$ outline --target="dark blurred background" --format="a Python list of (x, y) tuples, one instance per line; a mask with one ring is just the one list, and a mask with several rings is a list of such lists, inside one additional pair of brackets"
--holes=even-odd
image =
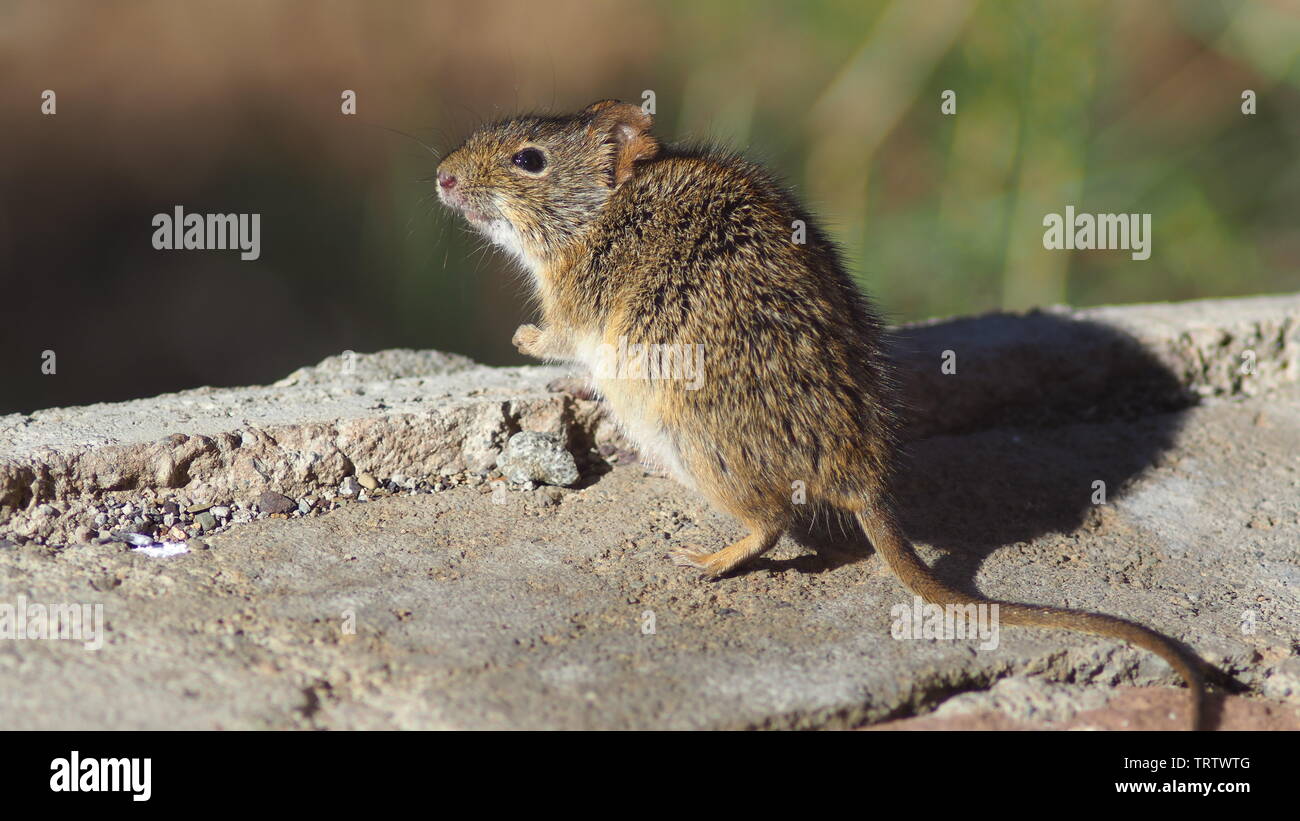
[[(419, 142), (445, 152), (482, 121), (523, 109), (570, 110), (607, 96), (637, 101), (653, 90), (661, 136), (729, 141), (782, 173), (843, 244), (854, 272), (894, 321), (1059, 303), (1085, 305), (1279, 292), (1300, 288), (1300, 10), (1295, 2), (967, 2), (491, 2), (0, 2), (0, 412), (131, 398), (196, 386), (266, 383), (342, 349), (439, 348), (494, 364), (521, 363), (508, 340), (529, 313), (520, 276), (437, 206), (428, 178), (437, 161)], [(1153, 213), (1153, 254), (1146, 262), (1118, 251), (1046, 252), (1042, 217), (1068, 205), (1087, 212)], [(261, 213), (262, 257), (246, 263), (233, 251), (154, 251), (151, 218), (180, 204), (189, 212)], [(358, 92), (358, 116), (339, 113), (344, 88)], [(957, 116), (939, 113), (944, 89), (957, 91)], [(1258, 93), (1258, 114), (1241, 114), (1242, 90)], [(57, 115), (39, 111), (44, 89), (57, 91)], [(40, 373), (45, 349), (57, 354), (57, 374)]]

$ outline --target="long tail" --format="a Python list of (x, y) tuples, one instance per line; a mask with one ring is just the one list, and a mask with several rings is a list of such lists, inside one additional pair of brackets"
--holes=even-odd
[(947, 585), (925, 564), (891, 516), (857, 512), (857, 518), (873, 544), (905, 587), (928, 602), (940, 605), (997, 604), (1001, 623), (1012, 625), (1066, 629), (1122, 639), (1152, 652), (1164, 659), (1184, 678), (1190, 690), (1192, 730), (1206, 729), (1204, 662), (1190, 655), (1167, 637), (1147, 627), (1113, 616), (1053, 607), (1027, 605), (992, 600), (966, 594)]

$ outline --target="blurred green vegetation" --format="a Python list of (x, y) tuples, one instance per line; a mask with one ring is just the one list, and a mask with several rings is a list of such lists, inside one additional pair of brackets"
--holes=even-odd
[[(8, 77), (0, 87), (0, 300), (0, 347), (19, 353), (0, 359), (0, 411), (140, 396), (197, 385), (261, 383), (345, 349), (439, 348), (495, 364), (524, 362), (508, 342), (516, 325), (531, 318), (526, 285), (508, 261), (437, 205), (430, 180), (438, 157), (483, 121), (523, 110), (573, 110), (599, 98), (656, 96), (656, 130), (665, 140), (713, 140), (734, 146), (784, 177), (842, 246), (850, 269), (893, 321), (1063, 303), (1081, 305), (1233, 296), (1300, 289), (1300, 12), (1294, 0), (1036, 0), (825, 0), (708, 0), (366, 2), (237, 4), (132, 0), (114, 4), (13, 3), (0, 9), (0, 58)], [(230, 254), (156, 252), (149, 245), (151, 215), (180, 203), (189, 211), (262, 213), (264, 252), (254, 264)], [(1046, 251), (1042, 218), (1070, 206), (1087, 213), (1151, 213), (1154, 236), (1150, 260), (1134, 260), (1124, 251)], [(159, 345), (153, 334), (123, 332), (122, 317), (186, 317), (185, 331)], [(60, 379), (45, 379), (33, 365), (44, 346), (60, 352)], [(42, 118), (32, 100), (44, 88), (59, 89), (59, 115)], [(339, 115), (341, 89), (358, 91), (359, 116)], [(57, 297), (61, 324), (52, 332), (42, 308)], [(1257, 94), (1257, 114), (1241, 113), (1246, 88)], [(940, 112), (943, 91), (956, 93), (956, 114)]]
[[(863, 285), (896, 321), (1066, 302), (1075, 305), (1172, 300), (1294, 290), (1300, 283), (1300, 63), (1300, 22), (1295, 5), (1265, 2), (986, 2), (869, 3), (679, 2), (657, 6), (663, 29), (645, 34), (657, 44), (649, 65), (607, 68), (627, 99), (640, 99), (640, 83), (656, 92), (658, 131), (668, 138), (705, 138), (736, 145), (781, 173), (824, 220)], [(1141, 262), (1120, 251), (1045, 251), (1042, 218), (1069, 206), (1086, 213), (1152, 213), (1153, 255)], [(429, 228), (407, 251), (410, 264), (425, 266), (429, 241), (450, 245), (453, 260), (467, 260), (474, 242)], [(430, 301), (427, 278), (412, 273), (405, 299)], [(941, 94), (948, 88), (957, 94), (957, 114), (940, 113)], [(1257, 114), (1243, 115), (1241, 93), (1248, 88), (1257, 94)], [(401, 209), (417, 225), (420, 205)]]

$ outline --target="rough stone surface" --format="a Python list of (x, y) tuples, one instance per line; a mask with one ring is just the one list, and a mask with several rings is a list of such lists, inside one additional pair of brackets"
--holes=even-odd
[(513, 435), (498, 460), (497, 465), (509, 481), (521, 484), (532, 481), (555, 486), (570, 486), (576, 483), (580, 476), (574, 457), (565, 448), (559, 436), (531, 431), (522, 431)]
[[(1162, 661), (1121, 643), (1067, 633), (1006, 628), (996, 649), (968, 642), (892, 639), (890, 608), (911, 601), (865, 543), (825, 519), (783, 541), (749, 572), (711, 583), (667, 562), (667, 549), (682, 541), (721, 547), (742, 534), (694, 493), (636, 463), (590, 461), (579, 488), (525, 491), (485, 478), (512, 433), (550, 431), (583, 456), (616, 452), (621, 440), (597, 403), (545, 388), (564, 372), (548, 368), (491, 369), (443, 356), (388, 352), (303, 370), (277, 387), (196, 390), (150, 400), (0, 417), (0, 601), (103, 604), (106, 645), (94, 652), (73, 641), (0, 640), (0, 726), (8, 728), (351, 728), (370, 727), (581, 728), (856, 727), (894, 719), (976, 726), (1181, 726), (1186, 696)], [(1172, 634), (1236, 676), (1248, 692), (1222, 703), (1225, 726), (1293, 727), (1300, 698), (1300, 392), (1296, 368), (1298, 297), (947, 321), (900, 330), (900, 350), (917, 419), (898, 495), (905, 526), (937, 573), (959, 586), (1014, 600), (1059, 604), (1121, 614)], [(112, 495), (126, 520), (226, 507), (237, 518), (267, 490), (300, 499), (312, 515), (250, 521), (190, 542), (189, 554), (155, 559), (118, 544), (78, 541), (78, 504)], [(356, 491), (327, 513), (311, 503), (349, 479)], [(398, 492), (412, 477), (456, 477), (419, 496)], [(1235, 373), (1244, 350), (1254, 350), (1255, 373)], [(944, 350), (956, 352), (957, 375), (939, 372)], [(384, 484), (367, 502), (361, 472)]]
[[(430, 351), (393, 350), (374, 354), (343, 354), (299, 370), (272, 386), (193, 390), (141, 400), (0, 416), (0, 534), (57, 543), (70, 541), (94, 502), (153, 499), (164, 495), (201, 502), (254, 501), (265, 489), (300, 499), (358, 474), (432, 477), (491, 471), (509, 437), (522, 429), (560, 434), (570, 451), (584, 456), (590, 448), (622, 449), (627, 445), (598, 402), (547, 389), (568, 372), (552, 367), (488, 368), (456, 355)], [(1251, 396), (1300, 379), (1300, 295), (1066, 311), (1062, 309), (928, 322), (897, 328), (890, 345), (899, 364), (910, 439), (995, 426), (1053, 424), (1065, 419), (1103, 419), (1185, 407), (1198, 397)]]
[[(166, 496), (188, 503), (244, 502), (253, 505), (265, 490), (297, 498), (331, 489), (357, 474), (388, 477), (396, 474), (432, 478), (490, 471), (510, 435), (522, 429), (559, 433), (576, 450), (621, 440), (597, 402), (548, 391), (546, 383), (567, 372), (556, 368), (492, 368), (464, 363), (464, 357), (449, 357), (455, 364), (442, 369), (440, 356), (395, 359), (388, 353), (354, 356), (348, 369), (323, 382), (315, 369), (303, 369), (275, 386), (221, 389), (205, 388), (143, 400), (0, 416), (0, 533), (65, 544), (90, 506), (105, 500), (140, 502)], [(429, 368), (415, 372), (396, 370), (403, 362)], [(385, 367), (372, 371), (370, 357), (375, 356)]]
[[(1053, 308), (1021, 315), (1005, 314), (929, 321), (896, 329), (892, 343), (903, 374), (903, 394), (909, 408), (909, 436), (915, 438), (949, 432), (975, 430), (993, 425), (1036, 424), (1065, 416), (1082, 420), (1181, 408), (1198, 398), (1255, 395), (1300, 379), (1300, 295), (1079, 309)], [(945, 373), (941, 367), (949, 350), (957, 372)]]
[[(678, 484), (631, 464), (615, 468), (581, 490), (496, 491), (485, 485), (345, 505), (327, 515), (298, 520), (261, 520), (209, 539), (211, 548), (168, 559), (149, 559), (117, 545), (15, 546), (0, 552), (0, 600), (103, 603), (109, 639), (96, 653), (69, 642), (0, 642), (0, 727), (441, 728), (847, 728), (925, 712), (955, 696), (1012, 676), (1071, 683), (1106, 692), (1123, 685), (1175, 685), (1178, 679), (1158, 658), (1116, 642), (1055, 631), (1005, 629), (995, 650), (960, 641), (896, 641), (890, 634), (892, 606), (910, 601), (870, 549), (831, 523), (798, 539), (787, 537), (750, 572), (711, 583), (669, 563), (664, 554), (679, 540), (720, 546), (739, 536), (737, 525)], [(1213, 400), (1182, 414), (1025, 430), (998, 429), (916, 442), (900, 496), (907, 527), (942, 576), (999, 597), (1091, 608), (1126, 615), (1174, 635), (1242, 680), (1257, 726), (1290, 726), (1296, 658), (1300, 473), (1300, 390), (1293, 386), (1264, 398)], [(1098, 698), (1081, 692), (1037, 709), (1047, 717), (1085, 719)], [(1129, 476), (1102, 507), (1090, 504), (1092, 477)], [(1186, 692), (1172, 689), (1146, 710), (1184, 715)], [(1179, 432), (1153, 458), (1135, 456), (1174, 428)], [(1145, 710), (1127, 708), (1115, 721), (1136, 721)], [(992, 693), (1007, 702), (1009, 684)]]

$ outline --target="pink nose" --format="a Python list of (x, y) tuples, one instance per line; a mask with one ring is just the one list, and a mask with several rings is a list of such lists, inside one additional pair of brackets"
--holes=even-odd
[(456, 177), (444, 171), (438, 171), (438, 180), (439, 186), (445, 190), (449, 190), (455, 187), (457, 183)]

